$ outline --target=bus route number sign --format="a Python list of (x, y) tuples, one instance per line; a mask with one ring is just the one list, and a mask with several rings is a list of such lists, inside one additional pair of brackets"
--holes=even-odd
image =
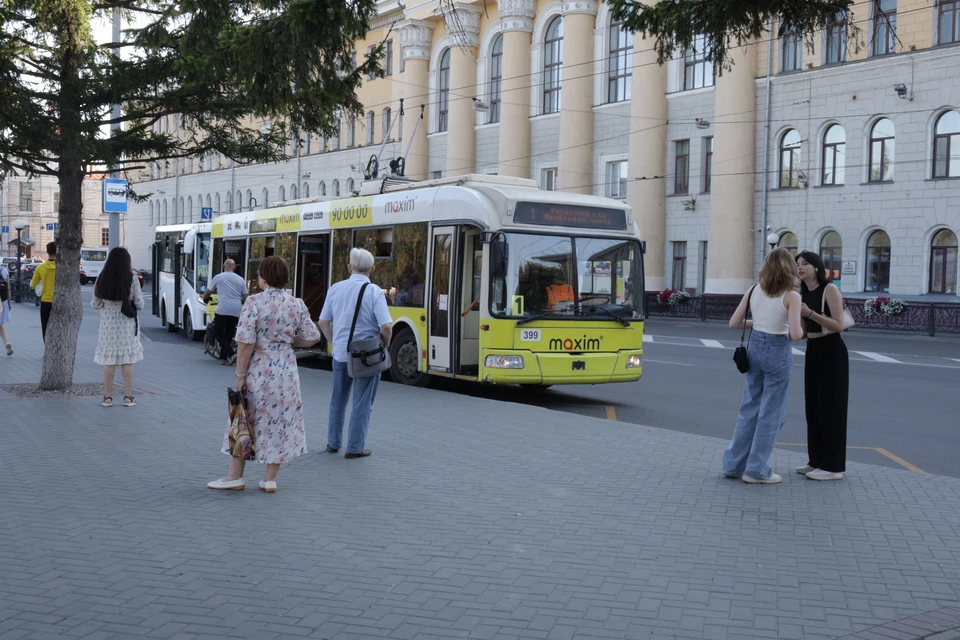
[(526, 342), (541, 342), (541, 331), (538, 329), (522, 329), (520, 337), (521, 341)]
[(371, 225), (373, 221), (372, 218), (372, 198), (355, 198), (336, 203), (331, 207), (330, 214), (330, 226), (334, 228), (349, 227)]

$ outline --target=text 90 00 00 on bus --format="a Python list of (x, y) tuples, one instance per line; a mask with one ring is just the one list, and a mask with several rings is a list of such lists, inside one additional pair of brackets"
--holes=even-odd
[(291, 293), (304, 299), (313, 317), (318, 318), (329, 285), (346, 277), (350, 247), (364, 247), (377, 258), (372, 281), (384, 290), (396, 328), (391, 348), (393, 380), (407, 384), (424, 384), (434, 375), (486, 382), (536, 385), (599, 383), (638, 380), (641, 375), (643, 316), (643, 263), (641, 246), (630, 209), (618, 200), (538, 190), (533, 181), (504, 177), (471, 175), (425, 183), (365, 183), (358, 197), (297, 203), (272, 209), (220, 216), (212, 223), (212, 278), (227, 258), (233, 258), (252, 293), (256, 291), (257, 264), (270, 255), (284, 256), (292, 271)]

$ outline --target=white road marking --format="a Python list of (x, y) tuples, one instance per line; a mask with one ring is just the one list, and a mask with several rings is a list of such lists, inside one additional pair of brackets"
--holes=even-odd
[(879, 362), (891, 363), (895, 363), (899, 364), (901, 363), (897, 360), (884, 355), (872, 352), (854, 351), (856, 353), (872, 360)]
[(796, 348), (792, 348), (792, 351), (793, 355), (805, 356), (805, 352), (802, 350)]
[(654, 342), (653, 336), (652, 336), (648, 334), (643, 334), (643, 338), (642, 339), (643, 343), (650, 343)]
[(721, 348), (721, 349), (725, 348), (723, 344), (720, 341), (707, 339), (700, 339), (704, 346), (714, 348)]
[(643, 361), (645, 363), (649, 362), (656, 363), (668, 364), (682, 366), (687, 366), (691, 367), (695, 365), (689, 363), (685, 363), (669, 361), (655, 360), (647, 358), (644, 358)]

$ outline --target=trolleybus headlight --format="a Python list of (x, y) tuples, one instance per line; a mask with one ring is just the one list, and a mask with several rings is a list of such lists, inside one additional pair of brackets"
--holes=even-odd
[(626, 368), (641, 368), (641, 355), (630, 355), (627, 359), (626, 364)]
[(490, 355), (485, 358), (485, 368), (512, 369), (524, 369), (524, 361), (522, 356), (510, 355)]

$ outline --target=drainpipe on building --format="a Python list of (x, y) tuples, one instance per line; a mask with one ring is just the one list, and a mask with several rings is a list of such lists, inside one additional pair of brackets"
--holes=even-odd
[(763, 158), (761, 202), (760, 251), (760, 262), (762, 266), (766, 253), (766, 246), (765, 242), (768, 216), (768, 202), (769, 178), (768, 173), (770, 141), (771, 105), (772, 44), (773, 40), (773, 15), (769, 18), (768, 35), (767, 67), (765, 85), (764, 147)]

